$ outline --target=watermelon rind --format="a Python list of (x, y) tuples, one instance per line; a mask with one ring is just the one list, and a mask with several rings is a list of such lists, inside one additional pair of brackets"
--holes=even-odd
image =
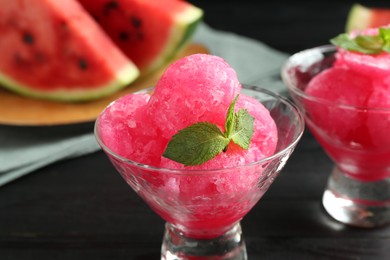
[(172, 26), (170, 36), (165, 45), (165, 46), (157, 58), (151, 63), (147, 69), (141, 72), (142, 75), (147, 75), (161, 67), (165, 63), (169, 62), (176, 57), (177, 54), (187, 46), (191, 39), (198, 25), (202, 21), (203, 15), (203, 10), (195, 6), (191, 5), (185, 9), (181, 12), (176, 15), (175, 18), (174, 25)]
[(106, 84), (99, 86), (94, 86), (90, 88), (81, 85), (79, 89), (74, 89), (70, 90), (65, 87), (58, 87), (52, 91), (40, 91), (24, 85), (5, 75), (0, 73), (0, 82), (1, 86), (19, 94), (30, 97), (55, 101), (73, 102), (88, 101), (96, 99), (110, 95), (127, 86), (137, 78), (138, 78), (140, 73), (137, 67), (135, 67), (131, 62), (124, 67), (118, 70), (111, 80)]
[(372, 15), (372, 11), (368, 8), (360, 4), (354, 4), (351, 8), (349, 13), (348, 16), (346, 26), (346, 32), (350, 32), (356, 30), (363, 30), (369, 27)]

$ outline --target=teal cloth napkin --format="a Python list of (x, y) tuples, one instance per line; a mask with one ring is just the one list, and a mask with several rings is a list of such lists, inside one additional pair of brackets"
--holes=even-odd
[[(100, 149), (95, 139), (93, 132), (93, 124), (91, 123), (86, 131), (79, 131), (69, 130), (73, 126), (68, 126), (65, 130), (58, 127), (28, 127), (0, 126), (0, 186), (17, 179), (40, 168), (61, 160), (77, 157), (94, 152)], [(281, 66), (288, 56), (258, 41), (232, 33), (213, 29), (203, 23), (198, 28), (193, 38), (193, 42), (201, 43), (207, 47), (210, 53), (224, 58), (237, 72), (239, 79), (242, 83), (257, 85), (281, 93), (286, 90), (279, 77)], [(74, 128), (79, 127), (75, 125)]]

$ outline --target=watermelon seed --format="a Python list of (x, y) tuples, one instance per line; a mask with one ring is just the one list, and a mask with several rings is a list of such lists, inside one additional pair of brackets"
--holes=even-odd
[(118, 8), (119, 5), (118, 4), (116, 1), (111, 1), (107, 3), (106, 3), (103, 8), (103, 11), (104, 15), (109, 15), (110, 11)]
[(130, 33), (126, 32), (123, 31), (119, 33), (119, 39), (122, 41), (127, 41), (129, 38), (129, 34)]
[(33, 45), (34, 43), (34, 38), (32, 34), (28, 33), (24, 33), (23, 36), (23, 42), (27, 44), (28, 45)]
[(136, 28), (140, 28), (142, 24), (142, 20), (140, 18), (133, 16), (131, 16), (131, 21), (132, 25)]
[(88, 67), (88, 65), (86, 61), (85, 60), (81, 58), (80, 60), (79, 58), (78, 66), (79, 64), (80, 69), (85, 71)]

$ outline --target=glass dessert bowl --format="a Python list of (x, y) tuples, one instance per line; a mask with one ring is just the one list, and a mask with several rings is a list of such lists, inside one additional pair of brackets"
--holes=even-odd
[[(343, 56), (342, 63), (349, 63), (359, 73), (355, 74), (349, 67), (346, 71), (341, 64), (334, 66), (338, 61), (336, 46), (326, 45), (302, 51), (291, 56), (282, 69), (282, 78), (293, 100), (303, 112), (308, 128), (325, 151), (335, 164), (323, 195), (322, 202), (325, 209), (333, 218), (343, 223), (360, 227), (372, 227), (385, 225), (390, 223), (390, 136), (387, 132), (390, 126), (390, 108), (371, 105), (385, 97), (385, 90), (378, 90), (378, 86), (372, 86), (371, 78), (375, 81), (376, 76), (360, 63), (363, 56)], [(311, 94), (313, 88), (320, 92), (328, 98)], [(322, 73), (322, 78), (313, 83), (317, 75)], [(354, 105), (354, 102), (359, 103), (363, 102), (368, 105)], [(324, 85), (327, 90), (320, 90), (320, 85)], [(332, 67), (332, 71), (327, 70)], [(311, 86), (312, 90), (308, 91)], [(351, 55), (347, 53), (343, 55)]]
[(242, 92), (259, 100), (269, 111), (276, 124), (278, 132), (278, 141), (275, 153), (261, 160), (239, 166), (204, 170), (171, 169), (156, 167), (139, 163), (123, 157), (114, 152), (102, 141), (99, 117), (95, 125), (95, 134), (98, 142), (122, 177), (141, 198), (159, 215), (166, 221), (165, 232), (162, 244), (161, 259), (247, 259), (246, 249), (241, 230), (240, 221), (253, 207), (265, 193), (284, 166), (297, 144), (303, 132), (304, 126), (304, 120), (298, 109), (288, 100), (269, 91), (253, 86), (243, 86)]

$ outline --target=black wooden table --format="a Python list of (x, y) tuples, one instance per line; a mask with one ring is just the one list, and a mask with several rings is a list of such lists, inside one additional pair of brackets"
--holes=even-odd
[[(86, 156), (53, 164), (0, 188), (0, 260), (51, 259), (94, 259), (139, 260), (159, 259), (164, 222), (143, 203), (120, 177), (101, 151)], [(242, 223), (249, 259), (285, 260), (290, 259), (347, 259), (390, 259), (390, 227), (368, 230), (349, 227), (332, 220), (323, 210), (320, 201), (332, 164), (309, 132), (305, 132), (293, 155), (280, 175), (263, 198), (244, 219)], [(210, 1), (191, 1), (205, 10), (205, 21), (214, 28), (238, 33), (261, 41), (276, 49), (291, 53), (306, 48), (327, 43), (330, 38), (343, 31), (346, 17), (352, 1), (293, 1), (279, 1), (264, 3), (253, 1)], [(383, 5), (384, 1), (371, 2), (372, 5)]]

